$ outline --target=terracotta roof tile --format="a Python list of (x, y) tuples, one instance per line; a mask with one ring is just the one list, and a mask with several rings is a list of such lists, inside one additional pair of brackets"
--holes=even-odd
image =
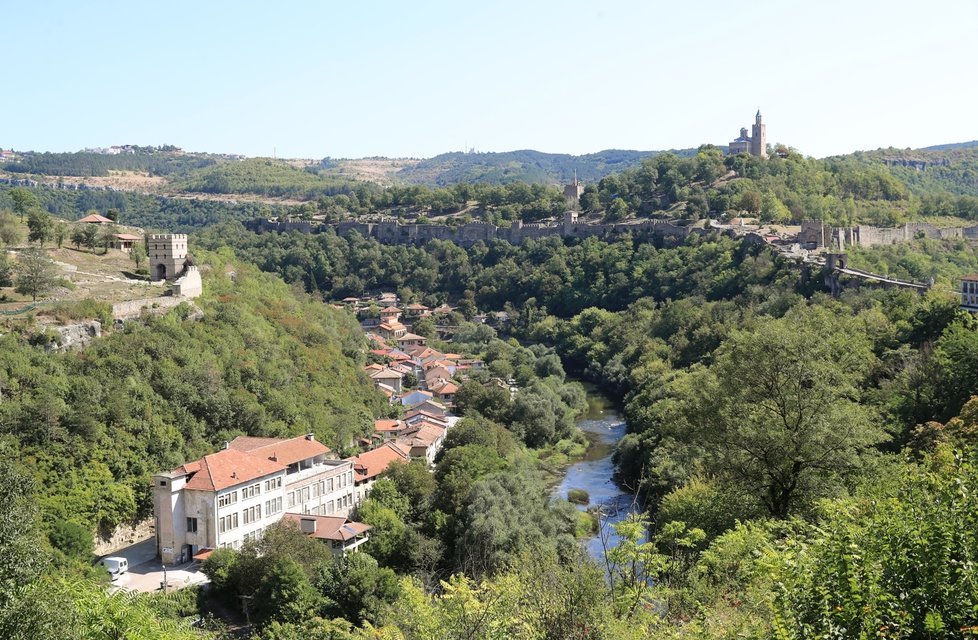
[(374, 478), (384, 472), (391, 464), (407, 462), (409, 455), (401, 447), (393, 443), (386, 443), (380, 447), (353, 457), (353, 461), (358, 480), (368, 480)]
[(227, 449), (205, 456), (197, 462), (199, 469), (186, 485), (186, 489), (210, 491), (219, 491), (229, 487), (248, 482), (284, 470), (286, 465), (235, 449)]

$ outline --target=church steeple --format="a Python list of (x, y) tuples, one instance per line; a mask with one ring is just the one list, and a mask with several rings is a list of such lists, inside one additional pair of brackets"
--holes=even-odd
[(759, 108), (756, 114), (756, 124), (760, 125), (762, 122), (762, 117)]

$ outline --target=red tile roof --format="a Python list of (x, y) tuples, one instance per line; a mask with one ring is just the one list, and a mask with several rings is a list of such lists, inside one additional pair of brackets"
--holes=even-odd
[(388, 419), (375, 420), (375, 431), (382, 432), (395, 432), (405, 428), (406, 425), (400, 420)]
[(90, 214), (78, 220), (78, 222), (85, 223), (111, 223), (114, 221), (98, 214)]
[(366, 452), (352, 458), (357, 480), (367, 480), (375, 478), (386, 470), (391, 464), (408, 462), (409, 453), (394, 443), (386, 443), (371, 451)]
[(194, 464), (199, 464), (199, 469), (186, 484), (186, 489), (208, 491), (219, 491), (240, 484), (252, 481), (267, 475), (282, 471), (286, 468), (285, 464), (277, 462), (236, 449), (231, 448), (205, 456)]
[[(230, 443), (231, 449), (243, 450), (254, 456), (262, 457), (280, 464), (289, 465), (304, 460), (329, 453), (329, 447), (307, 436), (299, 436), (284, 440), (276, 438), (258, 438), (272, 441), (263, 444), (255, 445), (252, 441), (256, 439), (245, 436), (239, 436)], [(240, 449), (237, 443), (243, 441), (245, 449)]]
[(372, 527), (363, 523), (355, 522), (340, 516), (329, 516), (309, 515), (294, 513), (286, 513), (283, 517), (284, 521), (292, 522), (298, 526), (302, 520), (307, 519), (316, 520), (316, 532), (309, 534), (315, 538), (339, 541), (345, 541), (370, 530)]

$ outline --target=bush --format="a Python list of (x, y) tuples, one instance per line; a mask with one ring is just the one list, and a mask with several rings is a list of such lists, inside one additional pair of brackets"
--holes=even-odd
[(59, 521), (54, 523), (48, 537), (53, 547), (61, 551), (72, 558), (89, 560), (93, 554), (93, 534), (86, 526), (74, 521)]
[(567, 493), (567, 500), (573, 504), (586, 505), (590, 502), (588, 492), (582, 489), (570, 489)]

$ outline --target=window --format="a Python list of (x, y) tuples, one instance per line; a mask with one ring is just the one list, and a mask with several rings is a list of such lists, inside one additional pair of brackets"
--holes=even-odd
[(295, 505), (295, 492), (290, 492), (289, 491), (287, 504), (289, 508), (294, 507)]
[(224, 507), (237, 502), (237, 491), (233, 491), (226, 494), (219, 496), (218, 501), (218, 507)]
[(328, 503), (327, 507), (328, 511), (328, 514), (333, 514), (335, 511), (335, 501), (331, 500)]
[(282, 480), (281, 476), (265, 481), (265, 491), (267, 492), (272, 490), (281, 488), (282, 484)]
[(319, 483), (314, 483), (311, 487), (311, 497), (316, 499), (319, 495), (320, 491), (319, 492), (320, 487)]
[(257, 483), (246, 488), (242, 489), (242, 499), (249, 499), (260, 495), (261, 491), (260, 483)]
[(301, 489), (302, 496), (301, 500), (303, 501), (301, 502), (306, 502), (310, 500), (310, 489), (308, 486)]
[(167, 486), (167, 482), (165, 480), (161, 480), (158, 484), (162, 487), (166, 487)]
[(282, 509), (282, 498), (278, 497), (265, 502), (265, 516), (280, 512)]
[(261, 518), (261, 505), (256, 505), (242, 511), (242, 518), (245, 525), (259, 521)]
[(222, 533), (234, 529), (238, 527), (238, 512), (219, 518), (219, 531)]
[(334, 480), (333, 478), (329, 478), (328, 480), (327, 478), (327, 485), (329, 493), (334, 491)]
[(198, 533), (198, 522), (197, 518), (191, 517), (186, 517), (186, 529), (188, 533)]

